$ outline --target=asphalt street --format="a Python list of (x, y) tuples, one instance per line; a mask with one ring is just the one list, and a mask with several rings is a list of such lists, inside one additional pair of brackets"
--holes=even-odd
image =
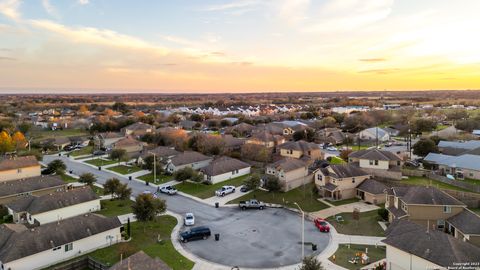
[[(209, 261), (229, 266), (234, 266), (256, 268), (276, 267), (298, 263), (301, 259), (301, 216), (285, 209), (273, 208), (262, 210), (256, 210), (242, 211), (236, 208), (228, 207), (217, 208), (180, 195), (171, 196), (160, 194), (161, 198), (166, 200), (168, 210), (181, 215), (190, 212), (195, 213), (196, 226), (204, 225), (210, 227), (212, 234), (220, 233), (220, 241), (215, 241), (213, 235), (210, 239), (191, 242), (183, 244), (186, 249), (196, 255)], [(137, 181), (129, 181), (127, 177), (122, 177), (107, 171), (97, 169), (79, 162), (71, 160), (65, 156), (44, 156), (44, 163), (48, 163), (55, 159), (60, 159), (64, 161), (68, 169), (77, 175), (88, 172), (96, 175), (98, 183), (103, 184), (106, 180), (114, 177), (129, 185), (134, 196), (148, 190), (153, 192), (157, 189)], [(318, 249), (314, 252), (317, 254), (326, 248), (330, 240), (329, 234), (321, 233), (315, 228), (312, 222), (305, 220), (305, 255), (313, 254), (311, 243), (316, 244)]]

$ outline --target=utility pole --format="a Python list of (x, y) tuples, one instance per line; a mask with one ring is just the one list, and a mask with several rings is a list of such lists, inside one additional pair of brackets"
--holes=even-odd
[(154, 175), (154, 181), (155, 185), (157, 181), (156, 174), (156, 154), (154, 153), (152, 153), (154, 158), (153, 162), (154, 164), (153, 163), (154, 167), (153, 173)]
[(376, 148), (378, 148), (378, 126), (375, 127), (376, 133)]

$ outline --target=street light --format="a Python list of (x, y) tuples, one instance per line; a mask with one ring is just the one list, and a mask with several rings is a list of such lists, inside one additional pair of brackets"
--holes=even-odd
[(302, 214), (302, 237), (301, 235), (302, 239), (302, 261), (304, 258), (304, 248), (305, 244), (304, 233), (304, 226), (305, 214), (303, 210), (301, 208), (298, 203), (294, 202), (294, 204), (298, 207)]

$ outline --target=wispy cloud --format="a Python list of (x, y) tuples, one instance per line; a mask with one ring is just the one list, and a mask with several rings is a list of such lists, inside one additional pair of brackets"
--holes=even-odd
[(238, 0), (236, 1), (235, 1), (223, 4), (207, 6), (204, 10), (207, 11), (223, 11), (235, 9), (250, 7), (257, 5), (261, 2), (257, 0)]
[(42, 0), (42, 5), (46, 12), (50, 15), (56, 18), (60, 17), (59, 16), (59, 14), (55, 7), (51, 4), (50, 0)]
[(78, 0), (78, 2), (77, 0), (78, 4), (83, 5), (87, 5), (91, 2), (88, 0)]
[(384, 58), (361, 58), (363, 59), (359, 59), (359, 61), (364, 62), (382, 62), (388, 60)]
[(367, 70), (359, 71), (359, 73), (372, 73), (380, 75), (384, 75), (394, 73), (401, 71), (401, 69), (399, 68), (387, 68), (383, 69), (377, 69)]
[(13, 20), (19, 20), (21, 17), (21, 13), (20, 15), (19, 9), (21, 2), (22, 1), (16, 0), (5, 0), (1, 2), (0, 3), (0, 13), (9, 18)]

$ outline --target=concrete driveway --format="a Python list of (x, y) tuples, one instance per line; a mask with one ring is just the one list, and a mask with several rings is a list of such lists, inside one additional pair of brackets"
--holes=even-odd
[[(215, 208), (202, 202), (178, 195), (172, 196), (161, 194), (161, 198), (167, 201), (168, 210), (182, 216), (188, 212), (193, 212), (196, 217), (196, 226), (202, 225), (209, 226), (214, 234), (220, 233), (220, 241), (215, 241), (213, 237), (203, 240), (182, 244), (185, 249), (199, 257), (209, 261), (228, 266), (235, 266), (253, 268), (271, 268), (295, 264), (301, 261), (301, 216), (284, 209), (273, 209), (242, 211), (236, 208), (228, 207)], [(65, 156), (44, 156), (44, 162), (48, 163), (55, 159), (61, 159), (74, 174), (78, 175), (88, 172), (96, 174), (98, 183), (103, 184), (106, 180), (114, 177), (129, 185), (134, 196), (146, 190), (156, 191), (156, 188), (134, 180), (130, 181), (126, 177), (117, 175), (107, 171), (98, 169), (70, 159)], [(315, 254), (322, 252), (331, 241), (330, 235), (321, 233), (314, 227), (312, 222), (305, 220), (305, 241), (315, 243), (318, 248)], [(305, 255), (313, 254), (311, 245), (305, 245)]]
[(324, 219), (344, 212), (348, 212), (352, 213), (355, 208), (359, 209), (360, 212), (366, 212), (375, 210), (380, 208), (378, 206), (361, 202), (355, 202), (353, 203), (331, 207), (309, 214), (312, 216), (318, 218), (324, 218)]

